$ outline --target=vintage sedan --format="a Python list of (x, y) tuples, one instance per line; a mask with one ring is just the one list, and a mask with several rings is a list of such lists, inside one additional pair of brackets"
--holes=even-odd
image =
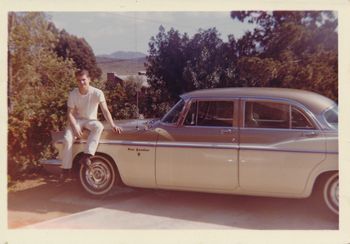
[[(324, 96), (308, 91), (278, 88), (224, 88), (193, 91), (183, 95), (170, 111), (160, 120), (129, 120), (116, 122), (125, 129), (122, 134), (113, 133), (106, 124), (96, 155), (92, 159), (92, 164), (88, 166), (78, 164), (86, 139), (77, 140), (73, 148), (74, 159), (73, 165), (78, 167), (80, 182), (84, 189), (92, 195), (103, 195), (108, 193), (116, 183), (122, 183), (129, 186), (149, 188), (170, 189), (217, 193), (294, 198), (307, 198), (315, 188), (321, 193), (322, 201), (333, 212), (338, 214), (338, 181), (338, 111), (337, 104)], [(61, 152), (63, 132), (53, 133), (55, 146)]]

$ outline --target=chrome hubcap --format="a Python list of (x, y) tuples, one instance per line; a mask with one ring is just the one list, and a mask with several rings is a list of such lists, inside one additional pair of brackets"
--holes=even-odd
[(98, 162), (94, 162), (89, 166), (87, 166), (87, 170), (85, 172), (85, 177), (87, 181), (88, 184), (92, 187), (96, 189), (102, 188), (108, 185), (109, 181), (111, 178), (111, 174), (110, 170), (107, 165), (101, 162), (97, 161)]

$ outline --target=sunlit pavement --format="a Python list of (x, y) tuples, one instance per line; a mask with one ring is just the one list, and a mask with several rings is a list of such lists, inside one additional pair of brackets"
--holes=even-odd
[(58, 204), (83, 205), (86, 210), (35, 224), (27, 226), (25, 228), (86, 229), (236, 229), (271, 230), (275, 229), (292, 230), (320, 230), (328, 229), (333, 230), (338, 229), (338, 218), (318, 207), (317, 199), (288, 199), (241, 196), (187, 192), (126, 188), (116, 188), (109, 196), (102, 199), (89, 198), (80, 188), (72, 191), (67, 190), (53, 197), (50, 201)]

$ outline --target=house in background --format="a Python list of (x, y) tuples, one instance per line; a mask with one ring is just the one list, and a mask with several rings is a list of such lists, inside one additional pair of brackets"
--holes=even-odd
[(144, 117), (143, 115), (139, 113), (139, 100), (145, 99), (146, 91), (150, 86), (150, 85), (147, 80), (146, 72), (144, 71), (140, 71), (136, 74), (130, 75), (118, 75), (115, 73), (107, 73), (107, 76), (106, 87), (108, 90), (112, 90), (116, 88), (118, 84), (119, 84), (124, 87), (128, 82), (132, 82), (135, 84), (136, 98), (136, 115), (135, 113), (136, 118), (143, 119)]
[(136, 74), (124, 75), (118, 75), (114, 72), (107, 73), (107, 78), (106, 85), (110, 88), (112, 88), (119, 84), (123, 86), (128, 82), (132, 82), (136, 83), (137, 87), (139, 88), (139, 92), (150, 87), (150, 86), (147, 80), (146, 72), (144, 71), (140, 71)]
[(115, 84), (113, 85), (119, 84), (124, 85), (123, 82), (123, 80), (119, 77), (115, 74), (117, 73), (107, 73), (107, 79), (106, 83), (111, 84)]

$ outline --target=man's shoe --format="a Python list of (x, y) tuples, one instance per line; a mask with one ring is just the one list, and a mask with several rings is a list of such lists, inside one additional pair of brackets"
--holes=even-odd
[(91, 159), (92, 155), (90, 154), (84, 154), (84, 155), (80, 161), (81, 164), (84, 164), (89, 167), (91, 164)]

